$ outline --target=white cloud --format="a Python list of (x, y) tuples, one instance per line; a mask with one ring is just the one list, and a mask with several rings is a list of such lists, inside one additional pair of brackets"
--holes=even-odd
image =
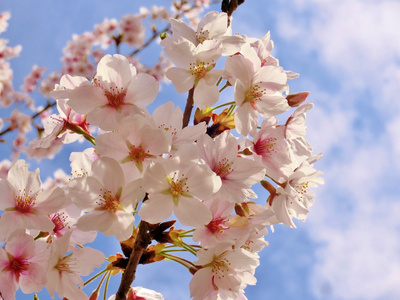
[[(328, 92), (321, 92), (324, 88), (321, 84), (312, 86), (312, 95), (317, 105), (307, 116), (308, 131), (307, 136), (314, 148), (327, 154), (316, 166), (325, 172), (324, 176), (326, 184), (317, 190), (316, 203), (309, 216), (310, 237), (322, 245), (318, 250), (312, 278), (315, 295), (322, 299), (398, 299), (400, 294), (400, 205), (398, 201), (400, 169), (400, 36), (398, 31), (400, 27), (400, 2), (387, 0), (378, 1), (368, 0), (285, 0), (277, 13), (280, 35), (292, 43), (294, 48), (299, 50), (296, 54), (303, 57), (315, 55), (321, 67), (320, 72), (332, 74), (338, 81), (338, 89)], [(313, 77), (299, 79), (312, 82), (318, 74)]]
[[(385, 90), (390, 88), (400, 94), (400, 65), (400, 38), (398, 30), (400, 26), (400, 2), (388, 0), (377, 1), (359, 0), (328, 0), (324, 1), (308, 0), (296, 0), (293, 5), (292, 1), (284, 1), (284, 7), (278, 14), (278, 25), (279, 31), (283, 38), (292, 41), (296, 41), (303, 51), (316, 53), (320, 62), (334, 72), (341, 82), (342, 86), (358, 90), (367, 89), (373, 92), (375, 97), (382, 96), (384, 102), (393, 97), (389, 97)], [(396, 111), (400, 110), (400, 101), (397, 101)], [(289, 5), (292, 10), (286, 10)], [(384, 111), (389, 112), (390, 108)]]

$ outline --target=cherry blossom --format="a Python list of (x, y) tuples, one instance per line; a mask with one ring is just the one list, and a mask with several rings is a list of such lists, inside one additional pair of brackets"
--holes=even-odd
[[(131, 287), (128, 293), (126, 300), (164, 300), (163, 296), (161, 294), (151, 290), (141, 287)], [(113, 295), (107, 300), (115, 300), (115, 295)]]
[(229, 80), (235, 89), (235, 102), (238, 107), (235, 114), (235, 121), (236, 129), (240, 134), (245, 135), (256, 130), (258, 123), (258, 113), (267, 118), (282, 113), (290, 108), (282, 92), (286, 88), (287, 82), (287, 76), (281, 67), (271, 66), (261, 67), (257, 57), (236, 55), (226, 59), (225, 69), (228, 74)]
[[(248, 284), (254, 285), (256, 282), (254, 275), (255, 268), (259, 265), (258, 255), (250, 252), (241, 248), (232, 249), (230, 244), (221, 243), (215, 247), (204, 250), (199, 250), (197, 253), (198, 260), (194, 263), (203, 267), (195, 273), (189, 285), (193, 300), (212, 299), (216, 298), (216, 292), (223, 299), (235, 299), (241, 294), (241, 290)], [(209, 295), (214, 293), (211, 299)]]
[(20, 288), (26, 294), (37, 292), (39, 292), (46, 280), (47, 259), (49, 254), (45, 244), (39, 241), (35, 242), (33, 238), (22, 230), (17, 230), (10, 234), (9, 239), (4, 248), (4, 249), (0, 247), (0, 296), (3, 299), (11, 300), (15, 299), (15, 292)]
[(47, 215), (55, 212), (63, 206), (66, 199), (64, 192), (61, 188), (57, 187), (44, 191), (41, 188), (41, 184), (39, 176), (39, 169), (33, 172), (29, 172), (27, 164), (22, 160), (18, 160), (10, 169), (6, 179), (0, 179), (0, 193), (2, 196), (0, 199), (0, 207), (4, 212), (0, 221), (0, 240), (5, 241), (12, 230), (23, 228), (40, 230), (46, 232), (51, 231), (54, 227), (53, 222), (49, 219)]
[(145, 189), (149, 194), (149, 199), (142, 204), (139, 214), (146, 221), (152, 223), (158, 223), (169, 217), (173, 212), (182, 225), (189, 226), (197, 226), (206, 224), (211, 221), (211, 213), (205, 205), (200, 201), (209, 199), (221, 186), (221, 180), (212, 172), (208, 166), (199, 162), (194, 148), (190, 147), (182, 150), (175, 157), (167, 160), (158, 162), (148, 167), (143, 179)]
[(167, 70), (166, 74), (167, 78), (171, 80), (175, 87), (178, 93), (183, 93), (195, 87), (193, 96), (194, 102), (201, 110), (207, 106), (211, 106), (215, 104), (219, 97), (219, 92), (216, 83), (217, 79), (222, 76), (224, 70), (213, 70), (222, 53), (221, 43), (218, 41), (211, 40), (195, 47), (192, 43), (184, 39), (179, 39), (178, 42), (173, 41), (165, 44), (165, 51), (168, 57), (177, 67), (173, 67)]
[[(207, 41), (215, 39), (221, 41), (223, 50), (222, 55), (228, 56), (240, 51), (241, 46), (245, 43), (243, 38), (240, 36), (232, 36), (232, 31), (231, 26), (227, 27), (228, 17), (226, 13), (219, 13), (215, 11), (211, 11), (204, 15), (204, 16), (199, 23), (196, 30), (193, 29), (181, 20), (172, 19), (170, 20), (173, 34), (173, 40), (178, 41), (180, 37), (185, 39), (197, 46), (205, 41)], [(168, 43), (168, 40), (163, 43)]]
[(57, 98), (69, 98), (67, 104), (79, 113), (87, 115), (87, 123), (99, 126), (102, 130), (112, 130), (118, 127), (119, 120), (128, 115), (133, 114), (145, 114), (144, 108), (154, 100), (158, 91), (159, 86), (157, 82), (152, 76), (145, 74), (136, 74), (136, 69), (130, 65), (126, 57), (117, 54), (113, 56), (109, 55), (104, 56), (100, 61), (97, 68), (97, 72), (92, 82), (82, 77), (68, 77), (65, 74), (61, 81), (71, 80), (76, 87), (67, 91), (54, 92), (53, 96)]
[(51, 244), (51, 251), (49, 259), (47, 274), (46, 288), (54, 299), (54, 293), (57, 292), (58, 296), (70, 299), (87, 300), (88, 296), (82, 291), (83, 281), (80, 276), (86, 276), (93, 272), (93, 269), (100, 266), (104, 262), (105, 256), (101, 251), (89, 247), (75, 248), (72, 252), (67, 254), (68, 249), (69, 251), (70, 234), (66, 234), (61, 238)]
[(122, 170), (118, 163), (114, 159), (106, 157), (101, 157), (92, 163), (92, 176), (77, 178), (69, 183), (68, 193), (74, 203), (84, 211), (88, 213), (80, 217), (76, 225), (78, 229), (85, 231), (97, 230), (109, 236), (114, 235), (120, 241), (128, 239), (132, 234), (134, 219), (133, 211), (137, 203), (144, 198), (145, 193), (141, 188), (141, 181), (136, 181), (125, 183), (125, 178)]
[(176, 107), (175, 110), (172, 102), (168, 102), (155, 109), (152, 115), (152, 118), (157, 127), (164, 130), (167, 135), (171, 137), (171, 150), (177, 150), (182, 145), (189, 144), (193, 144), (200, 136), (206, 132), (206, 125), (204, 121), (194, 126), (188, 126), (182, 129), (182, 124), (183, 114), (179, 107)]
[(139, 178), (146, 169), (149, 164), (163, 154), (169, 152), (171, 142), (163, 130), (156, 128), (151, 124), (149, 119), (139, 116), (135, 117), (127, 117), (122, 121), (118, 132), (111, 132), (100, 135), (96, 140), (96, 152), (102, 156), (107, 156), (112, 157), (120, 163), (127, 177), (131, 179)]
[(229, 131), (225, 131), (214, 140), (207, 135), (203, 135), (198, 142), (200, 150), (200, 156), (221, 179), (222, 183), (221, 189), (219, 190), (218, 195), (221, 198), (234, 203), (239, 203), (258, 196), (251, 190), (251, 186), (264, 179), (265, 170), (262, 164), (238, 156), (238, 144), (237, 140)]
[(263, 121), (261, 128), (253, 137), (253, 141), (251, 147), (251, 149), (255, 155), (255, 160), (258, 160), (265, 166), (267, 175), (275, 180), (280, 182), (286, 179), (291, 171), (291, 165), (293, 161), (293, 156), (289, 150), (289, 146), (287, 142), (284, 138), (284, 126), (276, 126), (276, 118), (271, 118)]

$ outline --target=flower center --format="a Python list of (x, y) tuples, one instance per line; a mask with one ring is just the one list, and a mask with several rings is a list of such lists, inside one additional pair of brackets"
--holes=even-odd
[(273, 137), (271, 137), (261, 140), (260, 138), (254, 145), (254, 149), (257, 154), (260, 155), (264, 156), (265, 155), (272, 155), (273, 153), (277, 153), (277, 152), (274, 148), (276, 144), (277, 139)]
[(222, 160), (217, 163), (217, 164), (213, 169), (214, 172), (223, 179), (232, 172), (235, 170), (232, 168), (233, 162), (228, 160), (227, 158), (223, 158)]
[(74, 260), (72, 257), (72, 253), (62, 258), (60, 258), (57, 264), (54, 268), (58, 270), (60, 274), (63, 273), (67, 273), (72, 274), (76, 273), (71, 269), (71, 265), (74, 265)]
[(261, 101), (261, 97), (266, 94), (266, 89), (261, 89), (261, 87), (257, 84), (253, 86), (252, 87), (252, 88), (247, 91), (246, 94), (245, 99), (243, 103), (247, 102), (251, 102), (252, 104), (257, 101)]
[(214, 219), (207, 225), (206, 226), (209, 231), (213, 233), (219, 233), (221, 234), (225, 231), (223, 230), (228, 228), (229, 227), (223, 226), (224, 222), (224, 219), (221, 217), (217, 217), (219, 218)]
[(303, 200), (303, 198), (307, 192), (309, 187), (309, 183), (307, 182), (301, 182), (294, 186), (294, 187), (297, 192), (298, 196), (298, 200), (301, 201)]
[(177, 132), (177, 129), (171, 126), (172, 125), (168, 126), (166, 124), (162, 124), (157, 127), (160, 129), (162, 129), (169, 133), (173, 136), (176, 136)]
[(141, 145), (137, 147), (135, 145), (131, 145), (130, 147), (129, 145), (129, 153), (128, 160), (124, 160), (124, 162), (129, 161), (133, 161), (135, 162), (138, 169), (142, 172), (143, 172), (143, 162), (145, 159), (154, 158), (156, 156), (149, 154), (149, 150), (145, 150)]
[(15, 203), (15, 210), (20, 212), (21, 213), (25, 214), (26, 213), (30, 213), (33, 209), (37, 195), (38, 194), (31, 195), (33, 191), (29, 191), (28, 195), (25, 189), (23, 190), (19, 190), (19, 195), (18, 195), (14, 197)]
[(105, 90), (104, 92), (107, 98), (108, 102), (108, 106), (116, 109), (120, 108), (124, 103), (126, 92), (125, 93), (121, 87), (121, 90), (119, 90), (117, 86), (116, 88), (111, 88), (111, 91), (109, 91)]
[[(98, 202), (96, 202), (100, 207), (97, 209), (102, 210), (107, 210), (111, 212), (115, 212), (118, 210), (122, 210), (122, 206), (119, 202), (119, 197), (115, 195), (111, 192), (111, 191), (108, 190), (104, 191), (102, 195), (98, 195), (101, 197)], [(102, 188), (101, 191), (103, 191)]]
[(62, 236), (61, 231), (62, 230), (67, 226), (67, 221), (66, 223), (67, 216), (63, 213), (56, 213), (52, 216), (51, 220), (54, 224), (55, 226), (53, 230), (54, 234), (58, 237)]
[(177, 178), (175, 178), (179, 176), (178, 175), (175, 171), (172, 178), (168, 176), (167, 175), (167, 180), (170, 186), (170, 188), (165, 192), (172, 195), (174, 203), (177, 204), (178, 202), (179, 196), (183, 195), (181, 196), (192, 197), (189, 193), (189, 189), (186, 183), (188, 179), (184, 174), (180, 174), (182, 178), (181, 179)]
[(206, 40), (210, 40), (213, 38), (208, 38), (209, 34), (209, 31), (207, 30), (203, 30), (205, 29), (201, 28), (200, 31), (195, 33), (197, 42), (201, 44), (202, 43)]
[(5, 269), (12, 272), (17, 278), (18, 279), (20, 275), (27, 271), (29, 264), (30, 264), (26, 259), (18, 257), (13, 257), (12, 255), (8, 254), (9, 258), (9, 263), (8, 265)]
[(208, 71), (212, 70), (214, 68), (215, 64), (214, 60), (212, 60), (212, 64), (200, 61), (198, 61), (195, 63), (191, 63), (190, 62), (189, 73), (195, 76), (196, 78), (195, 85), (197, 84), (198, 80), (204, 77)]

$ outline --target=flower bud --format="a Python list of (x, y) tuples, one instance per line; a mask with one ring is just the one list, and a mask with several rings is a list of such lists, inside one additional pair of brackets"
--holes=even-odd
[(297, 107), (306, 100), (310, 93), (308, 92), (299, 92), (301, 93), (289, 94), (286, 98), (290, 107)]

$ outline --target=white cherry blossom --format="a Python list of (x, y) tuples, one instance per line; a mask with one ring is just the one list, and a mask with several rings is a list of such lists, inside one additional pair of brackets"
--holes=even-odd
[(128, 239), (132, 234), (134, 222), (134, 209), (137, 203), (144, 198), (145, 193), (141, 188), (141, 181), (136, 181), (125, 183), (125, 178), (122, 170), (118, 162), (111, 158), (106, 157), (102, 157), (93, 162), (92, 169), (92, 175), (87, 177), (77, 178), (71, 181), (68, 186), (68, 193), (74, 203), (80, 208), (87, 213), (79, 218), (76, 225), (78, 229), (85, 231), (97, 230), (109, 236), (114, 235), (120, 241)]

